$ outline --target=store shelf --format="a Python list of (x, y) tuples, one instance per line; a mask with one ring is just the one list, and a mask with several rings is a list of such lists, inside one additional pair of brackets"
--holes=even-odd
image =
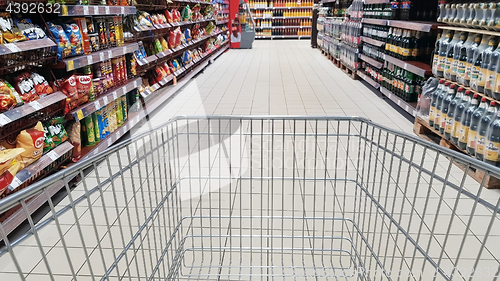
[(363, 54), (359, 54), (358, 57), (362, 60), (366, 62), (375, 67), (380, 69), (384, 67), (384, 63), (378, 61), (367, 56)]
[(159, 58), (155, 55), (152, 55), (143, 59), (137, 60), (137, 64), (140, 66), (143, 66), (155, 61), (156, 60)]
[(374, 80), (369, 76), (365, 74), (362, 70), (359, 70), (358, 69), (357, 74), (360, 78), (364, 80), (372, 86), (377, 89), (381, 88), (380, 87), (380, 85)]
[(289, 9), (287, 10), (294, 9), (311, 9), (314, 7), (308, 6), (306, 7), (273, 7), (257, 8), (250, 8), (250, 10), (276, 10)]
[(390, 0), (365, 0), (365, 4), (382, 4), (389, 3), (392, 1)]
[(312, 19), (312, 17), (311, 16), (301, 17), (276, 17), (272, 16), (274, 17), (254, 17), (254, 19), (269, 19), (273, 20), (278, 19)]
[(130, 91), (136, 88), (143, 83), (141, 78), (135, 78), (123, 85), (112, 91), (105, 94), (94, 101), (88, 103), (83, 105), (76, 109), (70, 112), (70, 115), (76, 120), (74, 121), (79, 121), (90, 115), (94, 112), (98, 110)]
[(175, 2), (182, 3), (186, 3), (201, 4), (211, 4), (211, 2), (201, 1), (191, 0), (193, 1), (189, 0), (172, 0)]
[(166, 57), (170, 55), (186, 49), (206, 39), (217, 36), (227, 31), (219, 31), (219, 32), (209, 35), (196, 39), (191, 40), (190, 42), (183, 44), (175, 48), (164, 51), (157, 54), (155, 56), (160, 59)]
[(425, 75), (430, 75), (432, 71), (432, 69), (430, 65), (421, 62), (409, 61), (403, 61), (386, 54), (384, 56), (384, 60), (413, 73), (418, 75), (422, 77), (425, 77)]
[(56, 45), (52, 40), (48, 38), (43, 38), (45, 39), (34, 40), (19, 42), (3, 44), (0, 44), (0, 55), (6, 55), (20, 52), (33, 50), (50, 47), (55, 47)]
[(379, 19), (367, 18), (363, 18), (362, 21), (362, 23), (377, 25), (381, 25), (383, 26), (387, 25), (388, 21), (388, 20)]
[(0, 114), (0, 127), (2, 127), (32, 114), (46, 107), (53, 105), (66, 99), (66, 95), (61, 92), (57, 92), (43, 97), (38, 100), (25, 104), (22, 106), (9, 110), (4, 113)]
[(80, 5), (61, 5), (61, 10), (60, 8), (59, 16), (96, 16), (119, 15), (128, 15), (136, 13), (136, 7), (132, 6), (102, 6)]
[(416, 104), (418, 103), (408, 103), (403, 100), (384, 87), (380, 87), (380, 92), (386, 96), (399, 106), (401, 108), (413, 116), (416, 116)]
[(271, 27), (257, 27), (255, 28), (262, 29), (282, 29), (295, 28), (300, 29), (309, 28), (313, 28), (310, 26), (275, 26)]
[(123, 46), (113, 48), (105, 50), (100, 51), (86, 55), (70, 58), (63, 60), (66, 66), (66, 70), (69, 71), (77, 69), (85, 66), (94, 64), (95, 63), (104, 61), (109, 59), (127, 54), (133, 52), (138, 49), (138, 43), (131, 43)]
[(229, 22), (229, 20), (228, 19), (224, 19), (226, 20), (216, 21), (216, 25), (225, 24)]
[(477, 94), (481, 97), (485, 97), (489, 102), (493, 101), (500, 105), (500, 101), (488, 96), (485, 94), (471, 89), (471, 88), (458, 83), (457, 81), (453, 81), (451, 80), (438, 77), (435, 78), (438, 78), (439, 80), (443, 79), (446, 82), (448, 82), (452, 84), (458, 85), (458, 87), (462, 87), (466, 90), (472, 91), (470, 92), (473, 94)]
[(438, 26), (443, 25), (439, 23), (429, 22), (408, 21), (393, 20), (389, 20), (388, 25), (392, 27), (400, 28), (410, 30), (420, 31), (425, 32), (429, 32), (430, 30), (438, 28)]
[(490, 35), (495, 36), (499, 36), (500, 33), (497, 31), (492, 31), (481, 29), (475, 29), (458, 27), (450, 26), (443, 25), (438, 27), (439, 29), (448, 30), (452, 30), (456, 32), (466, 32), (480, 34)]
[(284, 39), (288, 38), (295, 39), (306, 39), (310, 38), (310, 35), (305, 36), (289, 35), (282, 35), (284, 36), (278, 35), (275, 35), (271, 36), (255, 36), (256, 39)]
[(376, 40), (368, 37), (362, 36), (361, 37), (362, 42), (364, 42), (372, 45), (377, 47), (381, 47), (385, 45), (385, 42)]

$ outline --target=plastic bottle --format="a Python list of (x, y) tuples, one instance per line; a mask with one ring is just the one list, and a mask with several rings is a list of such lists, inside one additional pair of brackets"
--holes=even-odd
[(470, 12), (469, 5), (467, 4), (462, 4), (461, 7), (462, 5), (463, 12), (462, 16), (459, 20), (458, 24), (464, 26), (466, 26), (467, 20), (470, 16)]
[(433, 93), (432, 96), (431, 104), (429, 114), (429, 124), (430, 126), (434, 126), (434, 122), (436, 115), (436, 105), (438, 98), (438, 97), (444, 88), (445, 80), (443, 79), (441, 79), (437, 88)]
[(476, 14), (475, 6), (476, 4), (474, 3), (470, 3), (468, 7), (469, 11), (469, 16), (466, 21), (466, 26), (472, 26), (472, 24), (475, 18)]
[(450, 87), (450, 83), (449, 82), (445, 82), (444, 89), (440, 92), (438, 98), (437, 96), (436, 107), (434, 123), (434, 128), (437, 130), (439, 130), (441, 125), (442, 120), (441, 116), (442, 118), (442, 108), (443, 102), (448, 92)]
[(497, 74), (497, 69), (500, 56), (500, 41), (499, 44), (495, 50), (495, 51), (491, 53), (489, 64), (489, 66), (486, 73), (486, 80), (484, 88), (484, 92), (487, 96), (491, 97), (495, 97), (494, 96), (495, 81), (497, 77), (496, 72)]
[(483, 97), (479, 106), (474, 112), (472, 115), (471, 121), (467, 138), (467, 152), (472, 155), (475, 155), (476, 145), (477, 145), (478, 133), (479, 125), (481, 120), (484, 116), (486, 113), (488, 109), (488, 105), (486, 97)]
[(448, 47), (449, 44), (451, 40), (452, 35), (452, 31), (448, 30), (445, 30), (444, 39), (440, 42), (439, 53), (438, 64), (437, 71), (436, 75), (439, 77), (444, 77), (444, 70), (446, 59), (446, 54)]
[[(471, 102), (471, 93), (468, 89), (464, 94), (463, 98), (457, 106), (454, 113), (454, 122), (451, 137), (451, 141), (456, 145), (458, 145), (461, 124), (464, 114)], [(459, 90), (460, 92), (460, 87)]]
[[(451, 75), (450, 79), (454, 82), (456, 82), (458, 78), (457, 77), (459, 74), (459, 68), (458, 70), (461, 54), (461, 50), (467, 40), (468, 34), (467, 32), (461, 32), (459, 40), (455, 45), (453, 49), (453, 58), (451, 66), (451, 72), (450, 70)], [(465, 64), (463, 64), (461, 69), (462, 73), (466, 72), (465, 71)]]
[(476, 146), (475, 157), (482, 161), (484, 157), (484, 151), (487, 138), (487, 134), (491, 125), (493, 121), (495, 121), (498, 110), (496, 106), (496, 102), (491, 100), (490, 105), (485, 115), (481, 118), (478, 129), (478, 134)]
[(449, 111), (450, 105), (456, 94), (456, 85), (452, 84), (451, 84), (445, 98), (444, 99), (441, 108), (441, 114), (440, 121), (441, 123), (439, 129), (440, 133), (443, 134), (446, 128), (448, 120), (448, 115), (447, 115)]
[(459, 87), (457, 92), (456, 94), (449, 105), (444, 133), (445, 138), (451, 140), (452, 135), (454, 131), (455, 119), (455, 114), (457, 106), (459, 105), (462, 100), (464, 96), (464, 89), (463, 87)]
[(450, 79), (451, 81), (452, 72), (452, 68), (454, 53), (455, 45), (460, 41), (462, 32), (455, 32), (453, 39), (449, 42), (446, 50), (444, 68), (443, 73), (444, 71), (444, 78), (446, 79)]
[(473, 43), (468, 47), (466, 51), (467, 55), (467, 60), (465, 76), (463, 84), (467, 87), (469, 87), (471, 82), (472, 72), (472, 68), (475, 61), (474, 59), (474, 55), (482, 39), (482, 35), (477, 33)]
[(491, 53), (496, 45), (496, 39), (492, 36), (484, 36), (480, 45), (476, 50), (474, 54), (474, 64), (472, 68), (472, 75), (470, 85), (471, 89), (483, 93), (486, 77), (485, 78), (488, 67), (488, 64)]
[(465, 150), (467, 147), (469, 131), (471, 123), (472, 116), (479, 105), (479, 96), (478, 94), (474, 94), (472, 99), (466, 110), (463, 114), (461, 118), (461, 124), (459, 134), (459, 141), (458, 145), (460, 149)]
[[(435, 41), (435, 46), (433, 54), (432, 69), (432, 74), (437, 76), (437, 73), (439, 61), (439, 51), (441, 42), (443, 41), (445, 37), (440, 33), (438, 33), (436, 43)], [(389, 51), (391, 46), (392, 46), (392, 28), (390, 28), (388, 36), (388, 42), (386, 45), (386, 51)]]
[(500, 112), (498, 110), (496, 120), (491, 124), (487, 139), (488, 143), (485, 147), (484, 156), (484, 162), (499, 167), (500, 165)]

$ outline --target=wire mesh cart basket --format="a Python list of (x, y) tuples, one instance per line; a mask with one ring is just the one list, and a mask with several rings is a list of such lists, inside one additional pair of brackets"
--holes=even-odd
[[(0, 280), (370, 280), (498, 280), (500, 250), (499, 191), (485, 188), (467, 175), (470, 169), (485, 171), (485, 177), (500, 177), (499, 169), (401, 132), (389, 129), (362, 118), (336, 117), (258, 117), (213, 116), (209, 117), (179, 117), (154, 130), (118, 144), (101, 154), (70, 167), (0, 201), (0, 214), (19, 206), (26, 211), (28, 232), (7, 235), (0, 225)], [(37, 217), (27, 212), (31, 199), (59, 184), (65, 196), (56, 200), (47, 195), (46, 212)]]

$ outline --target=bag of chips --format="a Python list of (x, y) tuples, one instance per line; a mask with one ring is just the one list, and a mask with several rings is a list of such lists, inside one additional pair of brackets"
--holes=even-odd
[(77, 80), (75, 76), (76, 75), (73, 75), (65, 79), (61, 85), (61, 91), (67, 96), (65, 108), (65, 114), (67, 113), (78, 106), (79, 96), (78, 98), (77, 84)]
[(21, 98), (14, 88), (7, 82), (3, 80), (0, 79), (0, 112), (4, 112), (9, 110), (17, 106), (24, 104), (23, 100)]
[(61, 25), (57, 25), (51, 22), (47, 22), (47, 25), (53, 36), (58, 47), (58, 51), (57, 54), (58, 60), (61, 60), (71, 54), (71, 47), (70, 42), (66, 34), (66, 33)]
[(6, 41), (6, 43), (11, 43), (16, 42), (23, 41), (27, 40), (26, 36), (16, 27), (9, 13), (0, 13), (0, 32), (2, 35), (3, 41)]
[(181, 43), (182, 32), (181, 32), (180, 28), (177, 28), (175, 31), (175, 46), (179, 46)]
[(72, 160), (73, 162), (77, 162), (81, 157), (81, 139), (80, 135), (81, 129), (80, 122), (76, 122), (68, 125), (67, 128), (68, 136), (70, 141), (73, 146), (73, 156)]
[(40, 158), (43, 153), (43, 148), (45, 140), (45, 135), (43, 126), (41, 122), (38, 122), (34, 128), (27, 129), (20, 132), (16, 139), (16, 148), (24, 148), (25, 151), (20, 154), (17, 158), (21, 165), (22, 170), (23, 169)]
[(19, 155), (25, 151), (25, 149), (23, 148), (12, 148), (14, 149), (9, 149), (1, 150), (0, 153), (0, 174), (4, 173), (7, 170), (11, 167), (12, 163)]
[(93, 76), (94, 75), (91, 74), (87, 75), (76, 75), (76, 86), (78, 94), (78, 104), (82, 104), (88, 102), (89, 100), (89, 95), (92, 89), (92, 82)]
[(8, 193), (12, 192), (7, 188), (9, 187), (18, 171), (22, 170), (21, 164), (15, 159), (11, 160), (13, 161), (7, 161), (10, 162), (10, 163), (6, 170), (2, 173), (0, 175), (0, 195), (1, 195), (6, 192)]
[(188, 28), (187, 27), (184, 31), (184, 36), (186, 41), (189, 42), (190, 42), (192, 38), (191, 37), (191, 30)]
[(173, 14), (173, 18), (174, 22), (180, 22), (181, 20), (181, 16), (180, 12), (176, 9), (173, 9), (172, 14)]
[(68, 39), (69, 37), (70, 49), (70, 54), (71, 56), (80, 55), (84, 54), (83, 49), (83, 43), (81, 33), (79, 27), (76, 23), (72, 22), (70, 23), (64, 25), (64, 30), (66, 33)]
[(30, 77), (34, 84), (34, 87), (36, 92), (38, 96), (42, 97), (46, 95), (50, 94), (54, 92), (52, 88), (43, 76), (35, 72), (32, 72)]
[(155, 39), (154, 42), (154, 48), (155, 54), (158, 53), (162, 52), (163, 50), (162, 44), (161, 43), (159, 39)]
[(168, 40), (168, 44), (171, 48), (175, 48), (176, 47), (175, 42), (176, 33), (175, 30), (171, 30), (169, 34)]
[(50, 120), (44, 124), (45, 141), (43, 151), (45, 153), (67, 140), (68, 136), (63, 126), (64, 118), (62, 117), (57, 117)]
[(14, 84), (15, 88), (20, 95), (24, 102), (26, 103), (39, 99), (39, 98), (36, 92), (34, 83), (32, 79), (31, 78), (31, 73), (27, 72), (24, 72), (20, 74), (14, 79)]

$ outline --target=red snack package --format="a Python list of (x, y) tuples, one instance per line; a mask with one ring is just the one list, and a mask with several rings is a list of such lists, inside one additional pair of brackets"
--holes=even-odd
[(176, 34), (175, 30), (171, 30), (168, 38), (168, 43), (171, 48), (175, 48), (176, 47), (175, 44), (175, 40)]
[(172, 12), (171, 12), (167, 10), (166, 9), (165, 13), (168, 23), (173, 23), (173, 16)]
[(180, 29), (181, 28), (177, 28), (175, 31), (175, 45), (176, 47), (180, 45), (181, 43), (181, 39), (182, 33)]
[(35, 90), (38, 95), (41, 96), (47, 95), (53, 93), (53, 89), (45, 79), (44, 77), (39, 74), (35, 72), (31, 73), (31, 80), (33, 81)]
[(24, 72), (20, 74), (14, 79), (14, 85), (16, 90), (19, 94), (25, 103), (33, 101), (39, 99), (35, 89), (35, 85), (32, 79), (31, 78), (31, 73), (27, 72)]
[(82, 104), (85, 103), (89, 101), (89, 94), (91, 90), (92, 86), (92, 83), (93, 75), (91, 74), (87, 75), (77, 75), (76, 78), (76, 86), (78, 94), (78, 104)]
[(74, 74), (66, 79), (64, 81), (61, 85), (61, 91), (67, 96), (65, 110), (65, 114), (67, 113), (78, 106), (78, 102), (79, 98), (78, 97), (77, 84), (77, 80)]
[(166, 61), (162, 66), (162, 67), (164, 70), (167, 76), (171, 74), (170, 68), (169, 67)]
[(179, 11), (180, 10), (174, 9), (173, 14), (174, 12), (174, 21), (176, 22), (180, 22), (181, 20), (181, 15)]

